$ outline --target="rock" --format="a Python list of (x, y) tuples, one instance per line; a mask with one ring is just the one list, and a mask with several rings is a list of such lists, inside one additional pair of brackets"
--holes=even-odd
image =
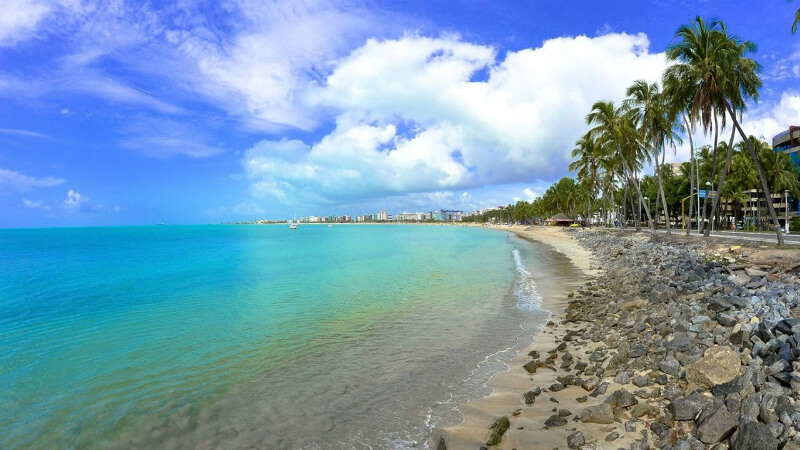
[(766, 272), (762, 270), (751, 268), (745, 268), (745, 272), (748, 276), (753, 277), (763, 277), (767, 275), (767, 272)]
[(437, 446), (437, 450), (447, 450), (446, 442), (444, 436), (441, 436)]
[(600, 383), (600, 379), (596, 377), (591, 377), (585, 380), (584, 380), (581, 386), (585, 391), (590, 392), (594, 390), (598, 385)]
[(532, 391), (529, 391), (523, 394), (524, 400), (526, 405), (529, 405), (534, 404), (537, 396), (537, 394)]
[(646, 416), (654, 416), (654, 408), (650, 405), (646, 403), (639, 403), (630, 410), (631, 416), (635, 418), (640, 418)]
[(551, 415), (544, 423), (545, 425), (549, 427), (554, 427), (563, 426), (567, 424), (567, 419), (558, 415)]
[(559, 383), (553, 383), (549, 388), (550, 391), (553, 392), (558, 392), (566, 388), (565, 387), (563, 384)]
[(636, 405), (639, 403), (633, 394), (624, 389), (621, 389), (616, 391), (608, 397), (605, 401), (605, 403), (610, 405), (613, 408), (622, 408), (631, 406)]
[(615, 382), (616, 383), (624, 385), (630, 382), (631, 377), (629, 372), (622, 371), (624, 372), (619, 372), (616, 376), (614, 380)]
[(722, 441), (728, 437), (736, 428), (738, 423), (736, 417), (732, 414), (724, 407), (720, 407), (714, 412), (707, 416), (699, 425), (696, 430), (696, 435), (700, 441), (707, 444), (711, 444)]
[(751, 450), (755, 449), (762, 450), (778, 450), (778, 440), (772, 434), (768, 426), (757, 422), (743, 422), (733, 435), (731, 439), (731, 450)]
[(585, 438), (582, 432), (577, 431), (567, 436), (567, 444), (569, 449), (578, 449), (582, 447), (585, 443)]
[(579, 403), (584, 403), (588, 400), (588, 396), (584, 396), (574, 399)]
[(692, 344), (690, 339), (687, 333), (679, 332), (675, 333), (664, 342), (664, 347), (669, 350), (676, 351), (686, 351), (690, 349)]
[(686, 370), (687, 380), (701, 386), (709, 389), (716, 385), (726, 383), (732, 380), (738, 375), (741, 363), (740, 359), (737, 353), (726, 347), (717, 346), (709, 348), (701, 359), (697, 362), (688, 366)]
[(493, 430), (486, 442), (486, 445), (489, 446), (497, 445), (501, 442), (503, 434), (505, 433), (510, 426), (509, 420), (505, 415), (495, 421), (493, 425), (489, 428)]
[(602, 404), (585, 408), (578, 416), (579, 421), (585, 423), (610, 424), (614, 422), (614, 415), (612, 407), (607, 403), (602, 403)]
[(606, 382), (603, 382), (597, 386), (589, 395), (592, 397), (596, 397), (600, 395), (604, 395), (610, 383)]
[(646, 306), (648, 302), (643, 299), (637, 298), (638, 299), (630, 300), (626, 301), (620, 304), (620, 309), (624, 311), (628, 311), (637, 310)]
[(737, 323), (738, 323), (736, 319), (732, 316), (728, 314), (723, 313), (719, 313), (715, 316), (715, 320), (723, 326), (728, 327), (733, 327)]
[(741, 287), (746, 285), (750, 283), (751, 279), (749, 276), (743, 275), (732, 275), (728, 277), (729, 281), (733, 282), (736, 286)]
[(531, 361), (522, 366), (528, 373), (533, 374), (537, 372), (538, 365), (538, 361)]
[(694, 420), (703, 408), (707, 407), (714, 400), (710, 397), (704, 396), (698, 393), (694, 393), (689, 396), (684, 398), (676, 398), (668, 404), (668, 410), (673, 417), (673, 419), (677, 421)]
[(635, 386), (640, 387), (644, 387), (648, 385), (649, 381), (648, 377), (644, 376), (635, 376), (632, 381)]
[(633, 420), (625, 422), (624, 427), (625, 431), (628, 432), (635, 432), (637, 428), (637, 422)]
[(614, 441), (618, 439), (619, 437), (619, 433), (617, 432), (612, 432), (605, 437), (605, 441), (608, 442)]
[(658, 362), (659, 369), (667, 375), (678, 376), (680, 369), (680, 364), (675, 358), (669, 358)]
[(539, 359), (540, 355), (539, 352), (534, 350), (534, 351), (529, 352), (529, 354), (528, 355), (532, 357), (534, 359)]

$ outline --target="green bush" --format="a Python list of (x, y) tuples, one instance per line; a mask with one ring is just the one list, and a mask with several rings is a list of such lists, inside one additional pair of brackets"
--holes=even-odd
[(790, 232), (800, 232), (800, 217), (792, 217), (790, 221)]

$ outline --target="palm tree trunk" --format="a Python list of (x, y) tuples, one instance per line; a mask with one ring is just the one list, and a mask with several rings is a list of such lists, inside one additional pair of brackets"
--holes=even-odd
[[(671, 230), (669, 220), (669, 213), (663, 186), (663, 175), (662, 173), (664, 164), (663, 162), (665, 159), (665, 151), (662, 151), (662, 164), (659, 166), (656, 155), (656, 159), (658, 182), (659, 192), (661, 200), (663, 205), (663, 209), (665, 218), (665, 226), (667, 235), (671, 235)], [(657, 197), (656, 212), (657, 214), (658, 208), (658, 199)]]
[[(652, 237), (654, 240), (656, 237), (656, 232), (652, 218), (649, 209), (649, 207), (646, 202), (643, 202), (643, 197), (638, 179), (633, 178), (633, 183), (637, 193), (639, 201), (642, 203), (648, 220), (648, 224), (651, 231)], [(621, 158), (623, 165), (623, 169), (630, 179), (632, 172), (629, 167), (627, 161), (624, 156)]]
[(621, 227), (620, 231), (624, 231), (625, 229), (625, 224), (627, 213), (628, 190), (629, 191), (627, 183), (623, 192), (622, 213), (622, 217), (619, 219)]
[[(711, 217), (715, 217), (719, 202), (720, 196), (723, 191), (728, 171), (729, 171), (732, 157), (733, 143), (736, 129), (733, 127), (727, 150), (725, 166), (720, 176), (719, 184), (717, 188), (718, 195), (713, 200), (712, 204)], [(706, 237), (710, 236), (710, 228), (704, 232)]]
[(685, 235), (689, 236), (691, 228), (691, 216), (694, 208), (695, 174), (695, 155), (691, 127), (688, 120), (684, 115), (684, 122), (686, 123), (687, 133), (689, 139), (691, 159), (690, 160), (690, 195), (689, 216), (690, 218), (689, 225), (685, 230)]
[(780, 245), (784, 245), (784, 240), (772, 200), (771, 194), (763, 168), (758, 158), (755, 150), (752, 144), (742, 129), (729, 103), (726, 101), (726, 106), (730, 115), (731, 115), (735, 128), (739, 131), (740, 135), (747, 145), (750, 155), (753, 160), (760, 177), (770, 215), (774, 225), (778, 243)]

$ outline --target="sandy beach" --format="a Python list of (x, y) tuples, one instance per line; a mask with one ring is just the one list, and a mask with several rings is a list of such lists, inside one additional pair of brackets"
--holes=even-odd
[[(558, 391), (545, 392), (549, 387), (557, 383), (559, 377), (575, 375), (572, 369), (553, 366), (554, 370), (541, 368), (533, 375), (522, 367), (531, 360), (530, 354), (534, 352), (544, 355), (558, 346), (569, 331), (575, 331), (577, 325), (567, 326), (558, 324), (564, 319), (570, 293), (602, 273), (595, 264), (593, 255), (573, 238), (574, 234), (557, 227), (518, 226), (506, 227), (501, 226), (494, 228), (513, 232), (523, 238), (538, 241), (565, 255), (585, 276), (572, 284), (564, 286), (560, 294), (544, 296), (542, 307), (552, 313), (550, 321), (544, 329), (536, 335), (534, 343), (509, 363), (509, 370), (495, 375), (488, 384), (494, 391), (487, 397), (468, 402), (460, 407), (465, 419), (463, 423), (445, 430), (447, 449), (474, 449), (484, 446), (491, 431), (489, 427), (499, 418), (505, 416), (510, 419), (510, 426), (503, 438), (501, 447), (523, 449), (564, 447), (568, 436), (575, 428), (570, 426), (547, 429), (546, 421), (560, 410), (569, 411), (573, 414), (565, 418), (571, 422), (575, 413), (586, 407), (602, 403), (602, 399), (589, 397), (581, 403), (576, 399), (587, 396), (588, 392), (580, 387), (571, 387)], [(639, 435), (634, 433), (626, 433), (621, 425), (590, 424), (587, 428), (598, 437), (604, 437), (613, 432), (620, 433), (620, 438), (613, 443), (605, 443), (614, 448), (630, 445)], [(577, 349), (570, 341), (564, 348), (578, 359), (587, 357), (598, 345), (583, 346)], [(538, 388), (545, 389), (532, 404), (527, 404), (523, 394)], [(613, 389), (615, 385), (609, 384), (608, 389)]]

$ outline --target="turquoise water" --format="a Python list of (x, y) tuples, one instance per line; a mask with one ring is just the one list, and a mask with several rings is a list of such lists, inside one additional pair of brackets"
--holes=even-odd
[(169, 448), (223, 447), (312, 448), (412, 447), (423, 443), (432, 427), (459, 421), (457, 403), (486, 393), (485, 382), (547, 316), (539, 308), (536, 275), (564, 262), (541, 248), (504, 233), (459, 227), (403, 226), (303, 226), (296, 232), (277, 226), (185, 226), (0, 230), (0, 448), (36, 447)]

